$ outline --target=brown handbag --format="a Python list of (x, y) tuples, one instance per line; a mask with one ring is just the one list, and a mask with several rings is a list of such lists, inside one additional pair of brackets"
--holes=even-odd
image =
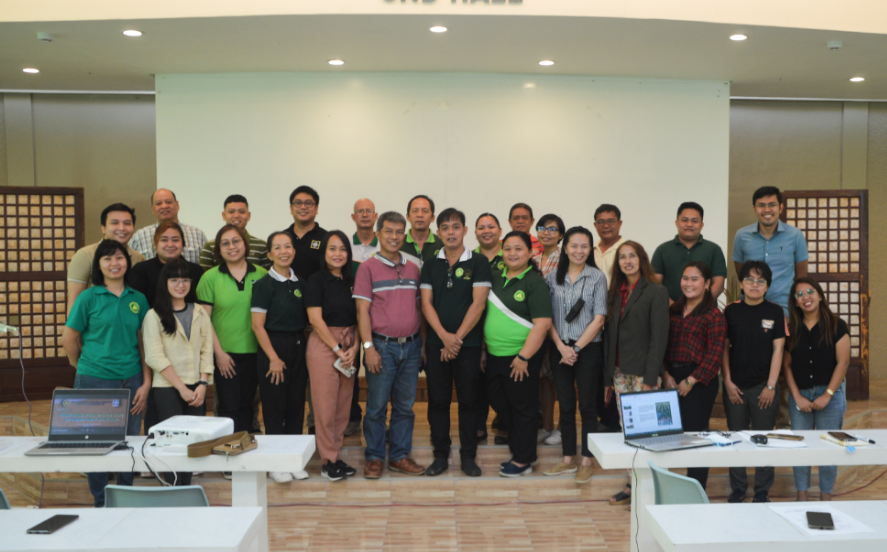
[(216, 454), (228, 456), (235, 456), (257, 448), (257, 442), (255, 436), (246, 431), (243, 431), (217, 439), (199, 442), (188, 445), (187, 452), (189, 458), (205, 457), (211, 454)]

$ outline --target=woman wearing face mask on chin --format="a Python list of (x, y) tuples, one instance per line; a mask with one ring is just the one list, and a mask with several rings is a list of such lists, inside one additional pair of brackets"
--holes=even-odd
[[(830, 310), (826, 297), (819, 283), (807, 276), (796, 279), (790, 291), (789, 331), (783, 363), (787, 385), (791, 392), (789, 407), (792, 430), (841, 430), (846, 409), (846, 385), (844, 381), (850, 360), (850, 337), (846, 323)], [(837, 466), (819, 466), (820, 500), (830, 501), (837, 474)], [(798, 501), (807, 501), (812, 469), (807, 467), (793, 467)]]
[(509, 446), (513, 456), (511, 460), (502, 464), (499, 476), (516, 477), (532, 472), (532, 465), (536, 460), (536, 430), (538, 423), (539, 393), (539, 376), (541, 368), (541, 345), (551, 325), (552, 310), (549, 290), (542, 276), (531, 259), (532, 243), (528, 234), (518, 231), (513, 231), (506, 235), (503, 244), (503, 259), (506, 266), (504, 271), (492, 273), (492, 289), (488, 297), (484, 332), (487, 354), (485, 371), (487, 383), (487, 395), (499, 416), (501, 426), (509, 432)]
[[(679, 394), (679, 404), (684, 431), (692, 432), (707, 431), (713, 406), (718, 393), (718, 375), (721, 369), (726, 340), (726, 321), (710, 291), (712, 280), (711, 270), (703, 261), (692, 261), (684, 267), (681, 282), (682, 296), (670, 308), (668, 347), (666, 353), (665, 387), (676, 387)], [(705, 490), (709, 468), (688, 468), (687, 476), (696, 479)]]
[[(614, 398), (618, 401), (622, 393), (652, 390), (658, 388), (668, 336), (668, 310), (669, 298), (666, 288), (658, 283), (644, 248), (638, 242), (626, 241), (617, 247), (609, 285), (605, 345), (606, 369), (604, 378), (607, 404)], [(624, 489), (609, 499), (611, 505), (624, 504), (631, 500), (631, 486), (629, 482)], [(622, 407), (617, 409), (622, 420)]]

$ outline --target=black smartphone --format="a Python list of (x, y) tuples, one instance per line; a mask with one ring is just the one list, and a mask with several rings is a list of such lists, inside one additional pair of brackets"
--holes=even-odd
[(829, 431), (828, 434), (834, 438), (842, 442), (851, 442), (858, 441), (858, 439), (850, 435), (845, 432)]
[(78, 519), (79, 515), (56, 515), (27, 530), (27, 534), (51, 534)]
[(808, 527), (812, 529), (829, 530), (835, 530), (833, 519), (830, 513), (816, 512), (806, 512)]

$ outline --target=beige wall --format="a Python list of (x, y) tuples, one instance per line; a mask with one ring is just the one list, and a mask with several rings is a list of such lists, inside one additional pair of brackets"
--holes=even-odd
[(878, 214), (887, 211), (887, 103), (828, 102), (734, 101), (731, 105), (730, 191), (728, 233), (732, 237), (738, 228), (756, 222), (750, 203), (754, 190), (763, 185), (774, 185), (783, 190), (869, 189), (869, 257), (870, 289), (872, 297), (870, 324), (870, 378), (875, 379), (887, 378), (887, 314), (882, 298), (887, 292), (887, 259), (884, 241), (878, 239), (887, 229), (884, 217)]

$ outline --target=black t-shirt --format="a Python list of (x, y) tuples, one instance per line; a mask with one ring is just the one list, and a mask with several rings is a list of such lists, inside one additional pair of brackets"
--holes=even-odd
[(830, 345), (824, 340), (820, 341), (819, 323), (810, 330), (802, 322), (798, 331), (798, 341), (791, 353), (791, 368), (793, 377), (799, 389), (809, 389), (816, 386), (828, 386), (837, 364), (836, 344), (844, 336), (848, 334), (848, 329), (844, 320), (838, 318), (835, 336)]
[(305, 308), (318, 307), (322, 308), (322, 318), (328, 327), (351, 327), (357, 325), (356, 303), (352, 296), (354, 283), (353, 278), (344, 280), (327, 271), (318, 271), (308, 278), (305, 288)]
[[(323, 253), (320, 249), (320, 245), (327, 232), (316, 223), (313, 229), (306, 233), (302, 238), (298, 238), (294, 231), (294, 225), (289, 226), (285, 231), (293, 237), (293, 242), (296, 254), (291, 266), (294, 273), (303, 283), (307, 282), (308, 278), (320, 269), (320, 262), (323, 257)], [(271, 244), (268, 245), (270, 251)]]
[[(157, 286), (161, 271), (164, 265), (157, 256), (154, 258), (138, 263), (132, 267), (130, 278), (130, 286), (145, 295), (149, 305), (153, 307), (156, 296)], [(185, 298), (185, 303), (197, 303), (196, 290), (200, 279), (203, 273), (203, 269), (198, 264), (186, 261), (190, 269), (191, 277), (192, 281), (190, 290), (188, 294)]]
[(741, 301), (728, 305), (724, 312), (727, 325), (727, 336), (730, 341), (730, 373), (732, 382), (741, 389), (748, 389), (767, 381), (769, 377), (773, 352), (773, 341), (787, 336), (784, 312), (781, 306), (768, 301), (753, 306)]

